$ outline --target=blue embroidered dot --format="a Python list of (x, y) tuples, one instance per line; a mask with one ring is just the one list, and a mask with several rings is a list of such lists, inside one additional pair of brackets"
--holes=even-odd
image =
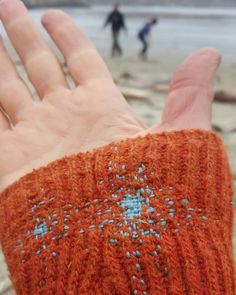
[(141, 187), (140, 191), (143, 196), (145, 194), (145, 190), (142, 188)]
[(146, 188), (146, 192), (149, 194), (153, 194), (153, 190), (149, 189), (151, 188)]
[(136, 267), (137, 271), (141, 271), (141, 265), (140, 264), (136, 264)]
[(134, 223), (133, 222), (132, 227), (135, 231), (137, 229), (137, 225)]
[(132, 234), (132, 238), (136, 238), (135, 239), (139, 237), (138, 233), (137, 232), (133, 232)]
[(141, 285), (145, 285), (145, 283), (143, 279), (140, 279), (140, 283)]
[(41, 201), (37, 204), (40, 205), (44, 205), (46, 203), (43, 201)]
[(140, 251), (137, 250), (133, 252), (134, 256), (138, 258), (142, 257), (141, 256), (141, 255)]
[(208, 220), (208, 217), (204, 216), (203, 216), (200, 218), (204, 221)]
[(126, 255), (126, 257), (129, 259), (131, 256), (129, 252), (127, 250)]
[(143, 164), (142, 163), (141, 167), (138, 168), (138, 172), (139, 174), (143, 173), (145, 169), (145, 165)]
[(185, 199), (181, 199), (181, 202), (184, 204), (188, 204), (189, 202), (189, 200), (184, 198)]
[(18, 240), (17, 242), (19, 246), (22, 246), (23, 244), (21, 240)]
[(152, 213), (156, 210), (152, 207), (151, 207), (147, 209), (147, 213)]
[(128, 210), (124, 212), (124, 215), (131, 219), (133, 219), (136, 217), (141, 216), (141, 214), (143, 198), (135, 195), (125, 195), (125, 200), (121, 201), (120, 203), (123, 208), (127, 209)]
[(116, 239), (110, 239), (110, 243), (115, 245), (118, 244), (118, 240)]
[(35, 238), (39, 236), (37, 235), (44, 236), (47, 232), (48, 231), (47, 226), (45, 222), (43, 223), (42, 223), (37, 226), (35, 226), (34, 230), (34, 234)]
[(85, 205), (85, 207), (90, 207), (90, 202), (86, 202)]
[(167, 275), (169, 272), (169, 270), (166, 266), (164, 269), (164, 275)]

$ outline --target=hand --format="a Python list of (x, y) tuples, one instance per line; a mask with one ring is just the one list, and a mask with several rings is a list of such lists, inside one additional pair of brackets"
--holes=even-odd
[(76, 86), (73, 90), (69, 88), (62, 70), (56, 58), (43, 39), (21, 1), (17, 0), (0, 0), (0, 17), (9, 37), (21, 60), (41, 100), (37, 102), (33, 100), (29, 91), (20, 78), (1, 41), (0, 50), (0, 104), (9, 117), (14, 127), (10, 129), (5, 117), (0, 112), (0, 190), (4, 188), (26, 173), (61, 157), (82, 151), (88, 151), (111, 142), (130, 137), (142, 136), (148, 133), (191, 128), (211, 129), (211, 106), (213, 98), (213, 83), (215, 72), (219, 64), (220, 58), (219, 53), (213, 49), (200, 50), (189, 57), (177, 71), (172, 81), (170, 93), (163, 114), (162, 123), (148, 130), (141, 120), (137, 118), (113, 82), (110, 74), (96, 50), (80, 30), (66, 14), (60, 11), (48, 11), (42, 18), (42, 23), (64, 56), (71, 75)]

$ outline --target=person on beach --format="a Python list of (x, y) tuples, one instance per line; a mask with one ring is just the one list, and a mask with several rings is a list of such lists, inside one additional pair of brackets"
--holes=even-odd
[(211, 295), (234, 295), (236, 290), (234, 275), (232, 239), (233, 218), (232, 195), (232, 178), (226, 151), (221, 138), (211, 130), (211, 116), (213, 97), (213, 81), (220, 62), (219, 52), (214, 49), (202, 49), (190, 55), (174, 74), (161, 122), (149, 128), (135, 114), (116, 86), (105, 64), (93, 45), (67, 14), (59, 10), (47, 11), (42, 17), (42, 24), (63, 55), (76, 87), (70, 88), (59, 62), (20, 0), (1, 0), (0, 5), (0, 19), (40, 99), (35, 102), (28, 87), (22, 80), (1, 39), (0, 42), (0, 106), (0, 143), (0, 241), (14, 287), (17, 295), (36, 294), (104, 295), (140, 294)]
[(149, 38), (152, 27), (157, 24), (157, 18), (153, 18), (146, 23), (144, 25), (139, 31), (138, 34), (138, 38), (141, 42), (143, 47), (139, 54), (139, 56), (143, 59), (147, 59), (147, 54), (149, 46), (148, 38)]
[(121, 30), (123, 29), (123, 30), (127, 31), (126, 25), (125, 22), (125, 18), (123, 14), (119, 11), (119, 5), (116, 3), (114, 3), (113, 6), (113, 11), (108, 15), (104, 25), (104, 29), (107, 25), (110, 25), (111, 26), (112, 38), (113, 40), (112, 45), (111, 56), (113, 57), (117, 56), (121, 56), (123, 52), (121, 47), (119, 39)]

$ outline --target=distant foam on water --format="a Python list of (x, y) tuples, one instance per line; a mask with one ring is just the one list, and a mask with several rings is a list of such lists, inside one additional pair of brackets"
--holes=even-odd
[[(190, 7), (170, 6), (166, 7), (160, 6), (141, 6), (143, 5), (136, 6), (126, 5), (122, 7), (123, 9), (126, 13), (139, 14), (148, 14), (171, 15), (189, 16), (216, 17), (236, 17), (236, 8), (216, 8), (194, 7)], [(106, 12), (111, 9), (110, 6), (104, 5), (95, 5), (91, 7), (91, 9), (98, 12)]]

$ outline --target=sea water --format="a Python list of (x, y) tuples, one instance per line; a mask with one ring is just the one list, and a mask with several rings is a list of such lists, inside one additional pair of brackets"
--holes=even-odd
[[(128, 30), (128, 34), (122, 34), (121, 39), (123, 46), (125, 55), (131, 57), (138, 52), (140, 44), (137, 39), (137, 33), (139, 29), (150, 17), (155, 16), (159, 17), (159, 23), (153, 30), (150, 40), (152, 48), (150, 53), (153, 57), (168, 53), (173, 56), (178, 52), (184, 56), (190, 52), (203, 47), (214, 47), (220, 50), (225, 57), (234, 58), (236, 50), (236, 9), (226, 9), (171, 7), (145, 6), (123, 6), (122, 10), (126, 16), (126, 22)], [(67, 7), (62, 9), (72, 16), (75, 21), (94, 43), (98, 50), (105, 55), (109, 55), (110, 51), (110, 46), (108, 41), (110, 38), (110, 33), (109, 29), (103, 31), (102, 29), (106, 16), (110, 9), (110, 6), (95, 6), (87, 8)], [(40, 25), (40, 19), (45, 9), (35, 9), (30, 12), (36, 23)], [(7, 36), (0, 25), (0, 35)], [(44, 32), (45, 39), (49, 36)]]

